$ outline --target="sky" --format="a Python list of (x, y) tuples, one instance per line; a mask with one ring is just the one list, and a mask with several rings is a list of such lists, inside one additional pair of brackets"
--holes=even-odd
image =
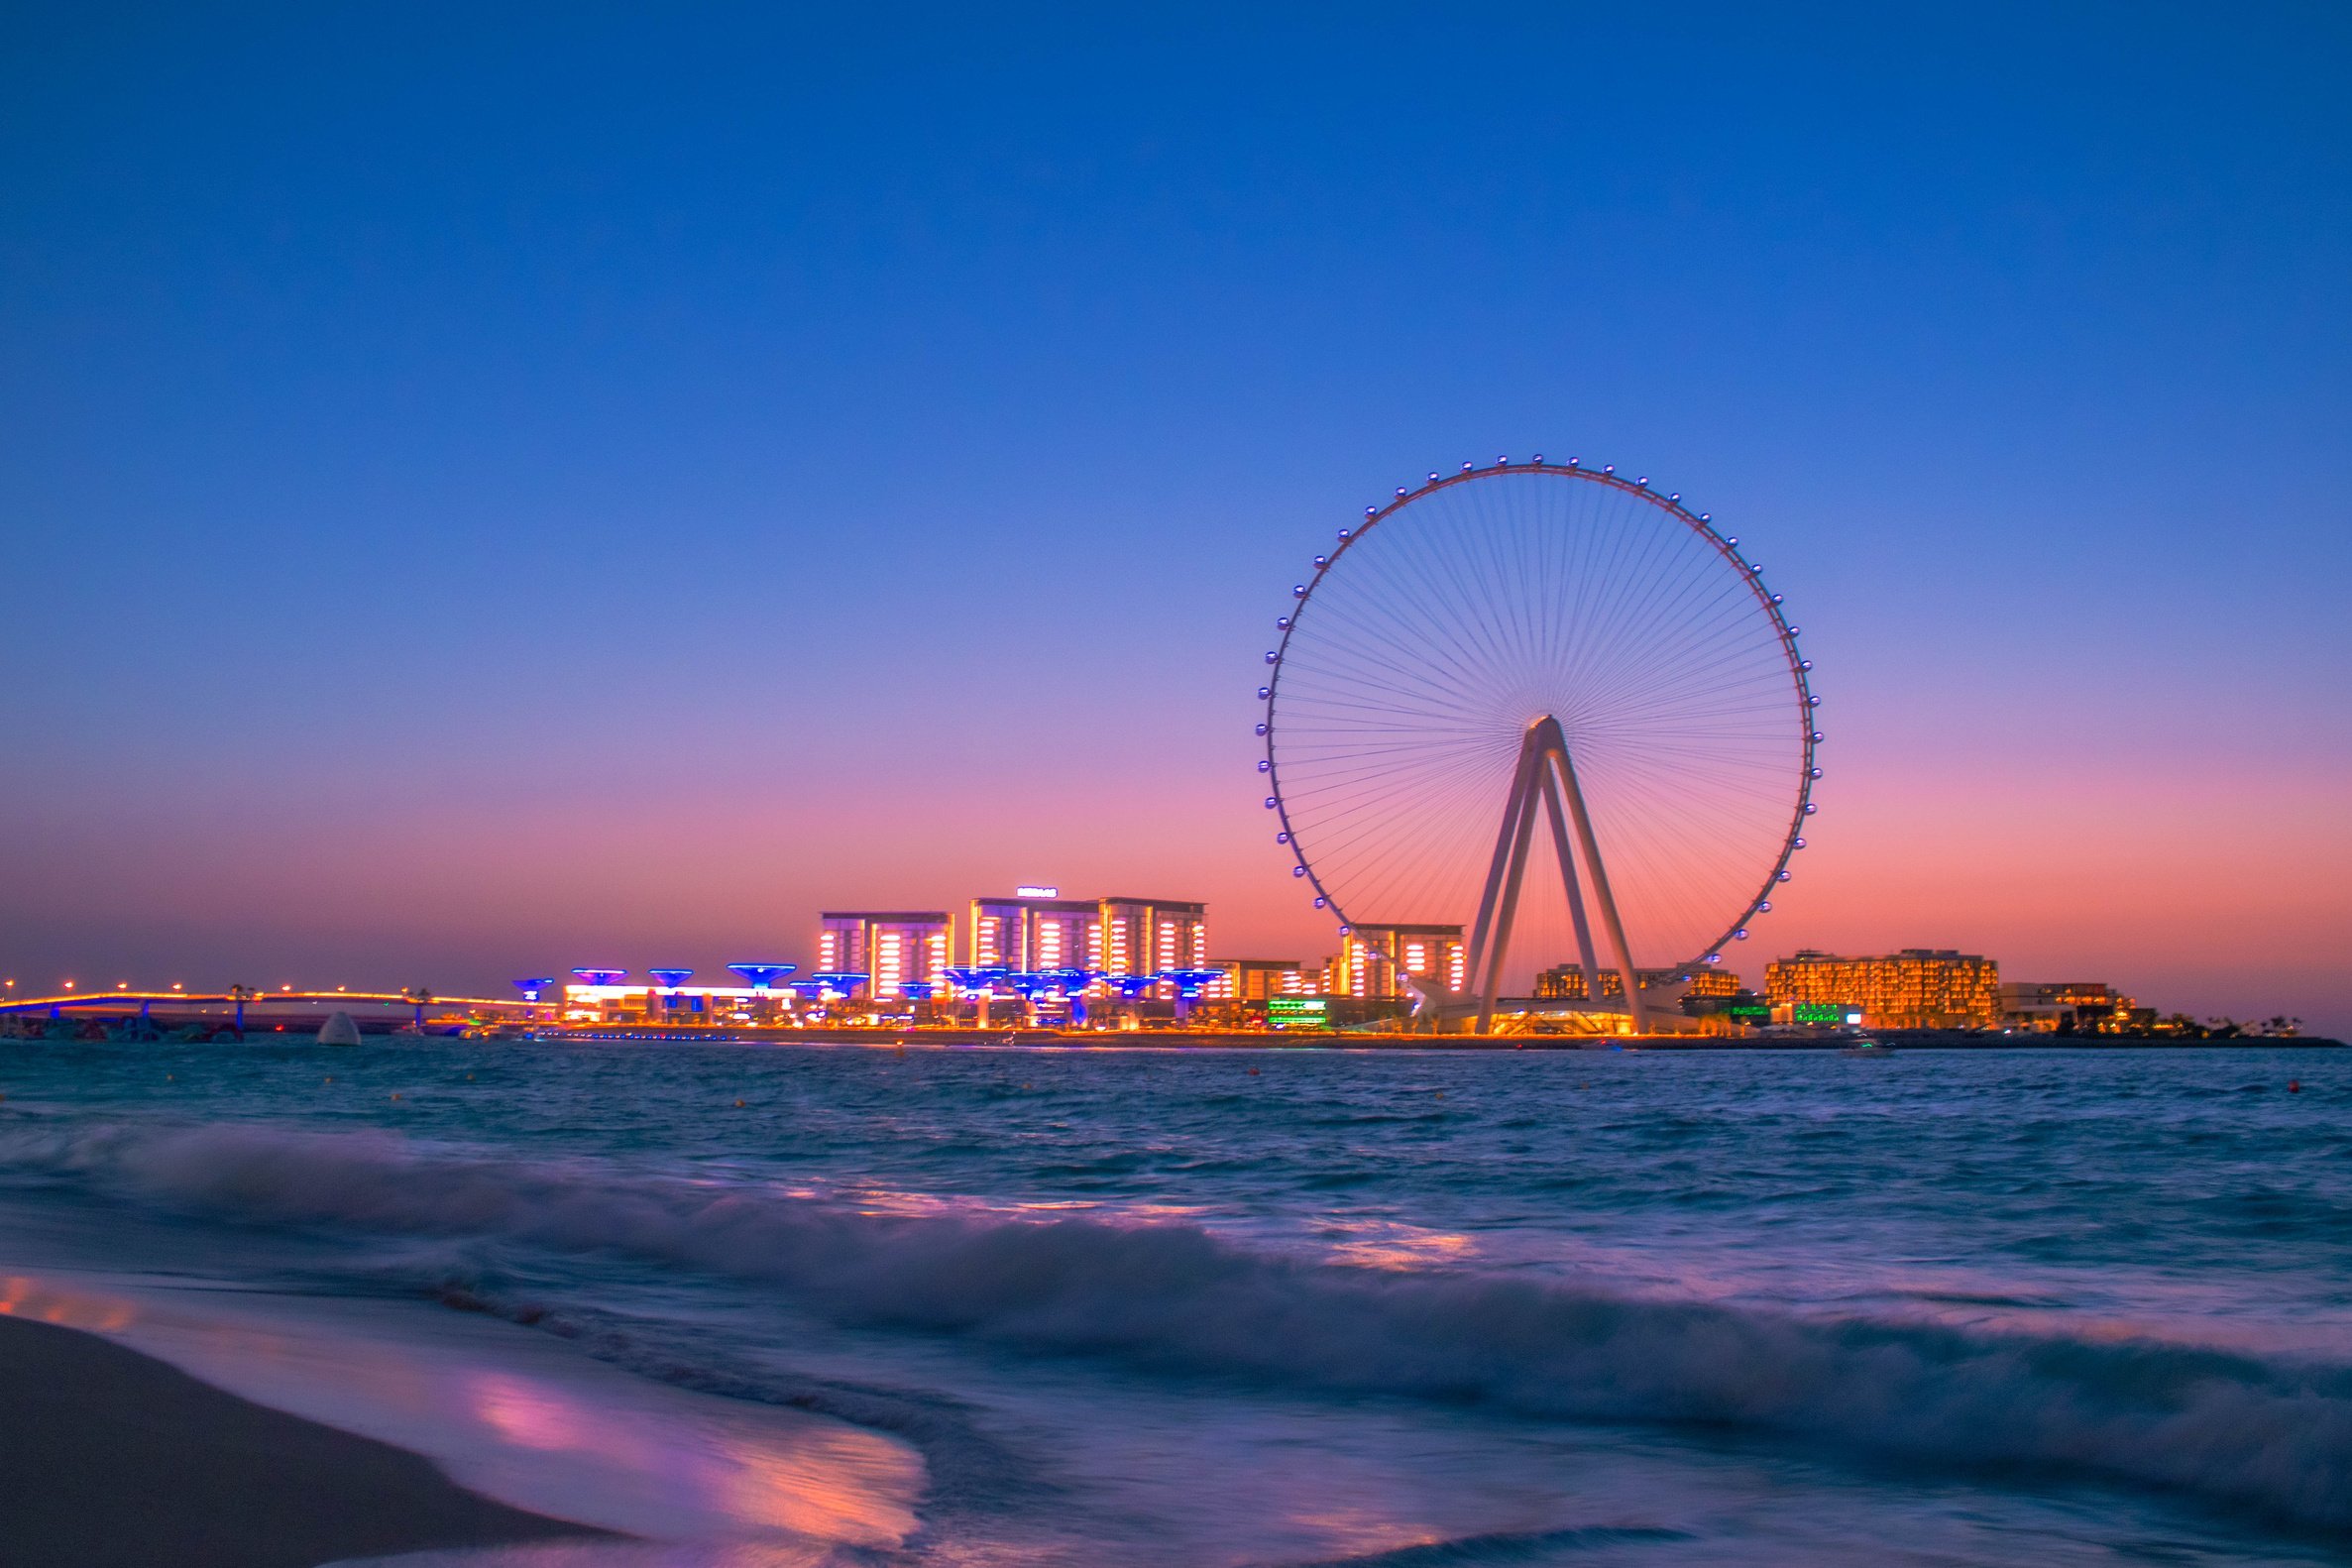
[(2352, 1034), (2352, 14), (2333, 4), (1060, 8), (71, 6), (25, 0), (0, 25), (0, 969), (21, 982), (505, 986), (526, 973), (810, 955), (819, 908), (951, 908), (1019, 883), (1208, 901), (1213, 951), (1316, 958), (1335, 946), (1257, 809), (1258, 656), (1301, 565), (1364, 507), (1427, 471), (1538, 451), (1638, 468), (1738, 531), (1802, 624), (1828, 737), (1811, 846), (1742, 958), (1924, 946), (1993, 954), (2009, 979), (2105, 979), (2170, 1012), (2296, 1015)]

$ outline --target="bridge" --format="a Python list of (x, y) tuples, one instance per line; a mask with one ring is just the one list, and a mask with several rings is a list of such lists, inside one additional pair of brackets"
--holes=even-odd
[(233, 986), (219, 993), (120, 988), (109, 990), (76, 990), (0, 1002), (0, 1020), (81, 1024), (100, 1029), (137, 1022), (162, 1030), (207, 1025), (239, 1035), (254, 1030), (284, 1032), (293, 1025), (310, 1032), (335, 1011), (350, 1012), (358, 1023), (389, 1028), (400, 1023), (421, 1030), (554, 1019), (555, 1004), (512, 999), (439, 995), (419, 986), (395, 992), (279, 989)]

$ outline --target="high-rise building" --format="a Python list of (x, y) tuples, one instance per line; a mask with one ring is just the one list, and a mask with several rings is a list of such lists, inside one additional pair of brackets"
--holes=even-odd
[(1204, 904), (1195, 902), (1108, 896), (1099, 903), (1099, 958), (1088, 966), (1113, 975), (1142, 974), (1208, 967)]
[(1329, 991), (1335, 995), (1373, 999), (1400, 998), (1409, 994), (1399, 975), (1407, 973), (1424, 992), (1460, 991), (1464, 988), (1466, 960), (1460, 925), (1358, 925), (1352, 926), (1329, 969)]
[(862, 973), (869, 976), (865, 993), (876, 1000), (898, 999), (908, 983), (941, 984), (952, 958), (952, 922), (948, 912), (824, 912), (820, 917), (818, 973)]
[(1099, 942), (1099, 908), (1094, 902), (1039, 895), (975, 899), (971, 906), (971, 927), (967, 962), (974, 967), (1001, 967), (1018, 971), (1101, 967), (1092, 958)]
[(1912, 949), (1877, 956), (1841, 956), (1808, 950), (1767, 964), (1766, 993), (1777, 1017), (1785, 1007), (1794, 1022), (1842, 1022), (1855, 1012), (1867, 1028), (1997, 1028), (2003, 1012), (1996, 961), (1951, 950)]

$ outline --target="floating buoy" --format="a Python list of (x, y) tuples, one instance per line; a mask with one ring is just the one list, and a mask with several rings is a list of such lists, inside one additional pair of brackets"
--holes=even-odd
[(466, 1076), (467, 1081), (475, 1081), (475, 1073), (468, 1072)]
[(2299, 1092), (2299, 1080), (2291, 1080), (2288, 1086), (2290, 1092)]
[(745, 1104), (744, 1100), (737, 1098), (734, 1102), (735, 1108), (744, 1108)]
[(1253, 1066), (1248, 1069), (1249, 1075), (1260, 1075), (1260, 1068)]
[(324, 1078), (324, 1083), (330, 1084), (334, 1081), (333, 1076), (329, 1075)]
[(391, 1099), (397, 1101), (402, 1097), (400, 1093), (396, 1091), (391, 1094)]

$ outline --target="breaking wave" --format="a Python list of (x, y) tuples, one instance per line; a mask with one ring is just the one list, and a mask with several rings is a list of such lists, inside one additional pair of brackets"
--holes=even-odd
[(1792, 1434), (1847, 1447), (1936, 1461), (2064, 1469), (2196, 1494), (2317, 1525), (2352, 1526), (2352, 1369), (2147, 1341), (1991, 1332), (1887, 1320), (1816, 1318), (1709, 1302), (1639, 1299), (1571, 1284), (1453, 1271), (1397, 1273), (1301, 1259), (1236, 1245), (1191, 1225), (949, 1214), (879, 1215), (774, 1191), (450, 1153), (376, 1133), (314, 1134), (242, 1127), (55, 1129), (31, 1125), (0, 1131), (0, 1167), (82, 1181), (119, 1196), (245, 1221), (354, 1227), (381, 1233), (503, 1240), (567, 1253), (613, 1252), (762, 1284), (837, 1324), (957, 1336), (1037, 1353), (1109, 1358), (1139, 1370), (1318, 1394), (1473, 1403), (1526, 1417), (1694, 1423)]

